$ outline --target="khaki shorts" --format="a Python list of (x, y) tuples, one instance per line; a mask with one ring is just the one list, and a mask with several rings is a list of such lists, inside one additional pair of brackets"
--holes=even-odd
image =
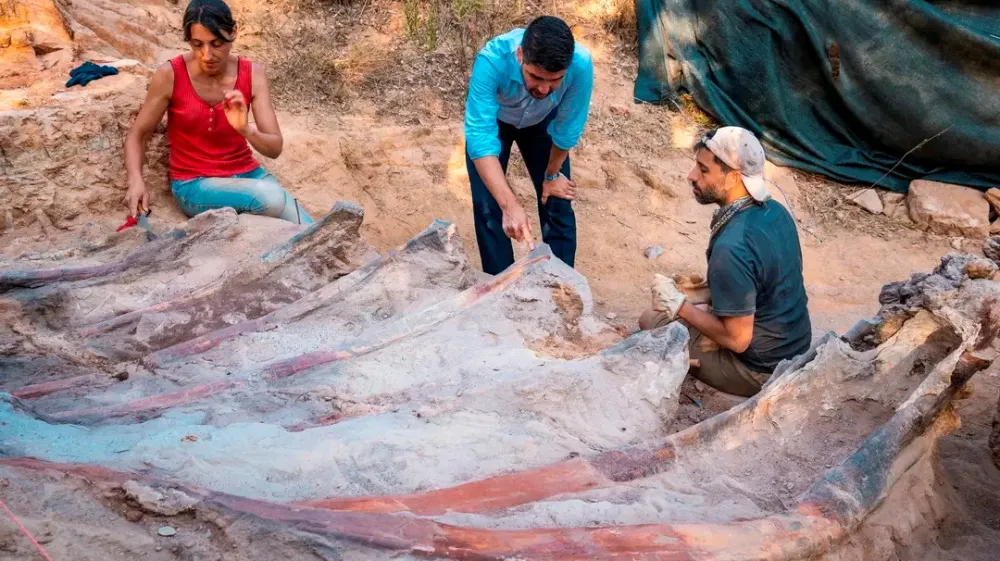
[[(690, 359), (698, 361), (698, 367), (691, 367), (690, 372), (695, 378), (720, 391), (738, 396), (749, 397), (759, 392), (763, 384), (769, 379), (770, 375), (753, 371), (744, 364), (734, 352), (721, 347), (694, 328), (681, 321), (682, 324), (688, 327), (690, 337), (689, 348)], [(666, 313), (662, 313), (643, 319), (650, 324), (649, 329), (661, 327), (669, 323)]]

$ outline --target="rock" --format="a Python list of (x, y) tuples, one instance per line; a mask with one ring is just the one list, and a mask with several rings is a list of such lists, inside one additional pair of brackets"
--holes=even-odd
[(1000, 265), (986, 258), (978, 258), (965, 264), (964, 271), (971, 279), (988, 279), (993, 277), (1000, 269)]
[(4, 212), (4, 223), (3, 230), (4, 234), (9, 233), (13, 230), (14, 221), (13, 214), (9, 211)]
[(996, 235), (1000, 234), (1000, 219), (999, 219), (995, 221), (994, 221), (990, 229), (990, 235)]
[(892, 205), (901, 204), (905, 204), (906, 198), (906, 194), (889, 191), (883, 192), (881, 198), (885, 206)]
[(124, 482), (122, 487), (128, 498), (138, 505), (144, 511), (167, 516), (174, 516), (192, 510), (199, 501), (176, 489), (169, 489), (157, 490), (132, 480)]
[[(12, 211), (23, 227), (40, 218), (35, 211), (44, 209), (50, 223), (68, 226), (86, 209), (93, 212), (122, 213), (121, 199), (125, 186), (123, 140), (141, 103), (146, 80), (134, 75), (108, 77), (101, 81), (121, 78), (100, 95), (93, 85), (83, 89), (76, 88), (70, 98), (51, 98), (43, 106), (25, 110), (0, 111), (0, 154), (6, 154), (6, 161), (0, 156), (0, 183), (10, 185), (2, 195), (6, 209)], [(164, 134), (155, 133), (146, 154), (146, 184), (152, 199), (171, 200), (166, 173), (168, 151)], [(160, 205), (157, 212), (176, 212), (171, 205)]]
[(55, 228), (52, 222), (42, 209), (35, 209), (35, 213), (36, 221), (39, 225), (43, 233), (47, 237), (55, 233)]
[(168, 537), (173, 536), (178, 532), (173, 527), (169, 526), (164, 526), (159, 528), (157, 532), (159, 536)]
[(938, 234), (976, 238), (985, 238), (989, 231), (989, 204), (982, 193), (974, 189), (961, 186), (926, 180), (916, 180), (911, 182), (908, 198), (908, 205), (910, 216), (916, 223), (926, 230)]
[(986, 240), (983, 247), (983, 252), (986, 257), (998, 264), (1000, 264), (1000, 236), (993, 236)]
[[(19, 226), (29, 226), (37, 217), (35, 210), (42, 209), (59, 229), (73, 226), (69, 222), (83, 213), (122, 212), (120, 201), (124, 190), (123, 138), (142, 104), (152, 64), (166, 59), (166, 53), (176, 53), (183, 47), (175, 23), (181, 21), (178, 7), (165, 0), (152, 0), (141, 5), (121, 0), (1, 0), (0, 5), (0, 89), (22, 92), (2, 98), (0, 113), (0, 195), (4, 211), (11, 211)], [(147, 149), (145, 178), (152, 199), (170, 200), (166, 178), (167, 146), (162, 125)], [(121, 68), (122, 73), (95, 81), (84, 88), (65, 89), (69, 70), (88, 59), (109, 62)], [(181, 215), (172, 205), (160, 205), (163, 217)], [(1, 214), (5, 227), (14, 227), (13, 221)]]
[(136, 523), (142, 520), (144, 516), (143, 512), (139, 510), (135, 509), (127, 509), (124, 515), (126, 519), (130, 522)]
[(951, 247), (956, 250), (961, 251), (962, 249), (962, 239), (960, 238), (953, 238), (950, 243)]
[(996, 213), (1000, 215), (1000, 188), (992, 188), (987, 191), (985, 195), (988, 202), (993, 208)]
[(770, 162), (765, 162), (764, 175), (767, 185), (772, 196), (775, 200), (799, 215), (800, 218), (806, 215), (805, 209), (798, 206), (797, 203), (801, 198), (801, 194), (791, 170), (775, 165)]
[(616, 319), (617, 319), (617, 314), (613, 313), (608, 313), (606, 316), (607, 319), (612, 321)]
[(654, 247), (649, 247), (645, 250), (645, 254), (646, 258), (652, 260), (658, 257), (663, 254), (663, 249), (659, 246), (652, 246)]
[(625, 116), (629, 115), (631, 111), (628, 107), (618, 104), (612, 104), (608, 106), (608, 109), (611, 114)]
[(144, 76), (150, 73), (150, 68), (134, 59), (122, 59), (106, 63), (109, 66), (116, 68), (121, 72), (126, 72), (139, 74)]
[(697, 392), (703, 392), (707, 391), (708, 387), (708, 386), (699, 380), (696, 380), (694, 385)]
[(73, 42), (70, 26), (53, 0), (9, 0), (0, 5), (0, 33), (4, 34), (0, 42), (0, 79), (6, 88), (12, 89), (31, 85), (38, 77), (38, 73), (44, 68), (41, 59), (44, 55), (58, 51), (63, 51), (71, 57)]
[(912, 223), (906, 203), (906, 195), (899, 193), (887, 192), (882, 194), (882, 200), (884, 208), (883, 213), (892, 220), (899, 222)]
[(874, 189), (864, 189), (853, 194), (848, 197), (849, 201), (873, 214), (879, 214), (883, 213), (884, 207), (882, 202), (877, 193)]

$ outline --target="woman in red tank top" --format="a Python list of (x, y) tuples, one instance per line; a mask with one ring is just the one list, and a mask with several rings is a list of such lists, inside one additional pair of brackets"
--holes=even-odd
[[(169, 142), (169, 176), (172, 192), (181, 210), (189, 217), (209, 209), (232, 207), (237, 211), (265, 215), (305, 224), (312, 223), (312, 219), (299, 204), (254, 158), (250, 146), (269, 158), (277, 158), (282, 150), (283, 139), (270, 98), (269, 84), (264, 69), (246, 59), (230, 54), (237, 29), (229, 7), (221, 0), (193, 0), (186, 9), (183, 21), (184, 36), (192, 51), (173, 58), (154, 72), (143, 106), (126, 138), (125, 154), (128, 188), (125, 200), (133, 216), (148, 206), (148, 194), (141, 174), (146, 146), (157, 124), (167, 114), (167, 134)], [(248, 114), (252, 110), (256, 124), (249, 123)]]

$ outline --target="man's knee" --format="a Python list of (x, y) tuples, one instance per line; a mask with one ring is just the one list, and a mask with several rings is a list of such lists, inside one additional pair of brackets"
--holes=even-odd
[(647, 310), (640, 315), (639, 322), (639, 326), (641, 330), (650, 330), (658, 328), (668, 323), (666, 313), (653, 310)]

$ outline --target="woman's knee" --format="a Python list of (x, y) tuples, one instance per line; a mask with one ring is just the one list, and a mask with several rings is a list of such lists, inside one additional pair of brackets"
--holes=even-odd
[(263, 215), (276, 218), (280, 218), (284, 211), (286, 203), (286, 194), (283, 188), (275, 182), (264, 180), (254, 180), (252, 188), (254, 201), (250, 210), (254, 214)]

